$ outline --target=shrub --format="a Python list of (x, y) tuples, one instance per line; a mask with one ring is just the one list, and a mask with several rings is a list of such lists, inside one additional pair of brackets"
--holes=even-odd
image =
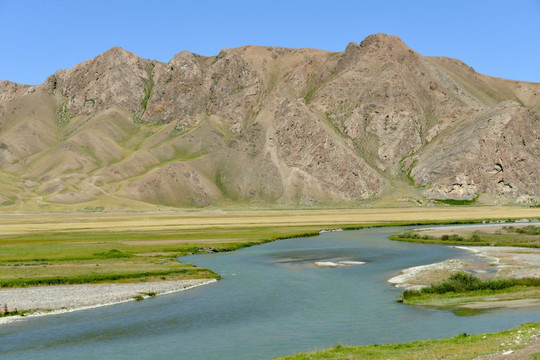
[(476, 242), (480, 242), (481, 240), (480, 236), (477, 234), (473, 234), (470, 239), (470, 241)]
[(445, 234), (441, 236), (441, 240), (450, 241), (462, 241), (466, 240), (462, 237), (456, 234)]
[(29, 311), (20, 311), (16, 308), (13, 310), (9, 310), (7, 304), (5, 304), (3, 305), (3, 309), (0, 313), (0, 317), (14, 316), (18, 315), (23, 316)]
[(520, 227), (516, 228), (512, 226), (503, 226), (502, 230), (509, 232), (532, 235), (540, 235), (540, 226), (530, 225), (526, 225), (528, 226)]
[(516, 232), (521, 234), (536, 235), (540, 235), (540, 226), (529, 225), (524, 227), (516, 229)]
[(533, 287), (540, 286), (540, 278), (501, 279), (481, 280), (473, 275), (462, 272), (459, 272), (452, 275), (447, 279), (441, 282), (419, 290), (406, 290), (403, 294), (404, 299), (421, 296), (423, 294), (444, 294), (452, 292), (457, 293), (462, 293), (470, 291), (485, 290), (491, 290), (493, 291), (505, 289), (516, 286)]
[(417, 233), (410, 231), (405, 231), (405, 232), (398, 234), (397, 237), (401, 239), (412, 239), (431, 240), (436, 239), (432, 236), (426, 235), (421, 235)]
[(94, 256), (98, 258), (110, 259), (113, 258), (129, 258), (134, 256), (131, 254), (125, 253), (119, 250), (115, 249), (108, 250), (110, 251), (99, 253), (95, 253)]
[(415, 233), (408, 231), (406, 231), (397, 235), (398, 238), (407, 239), (415, 239), (419, 237), (419, 235)]

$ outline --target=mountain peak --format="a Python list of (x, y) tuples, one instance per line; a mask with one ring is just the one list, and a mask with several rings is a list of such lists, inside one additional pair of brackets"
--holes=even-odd
[(404, 49), (408, 49), (407, 45), (402, 41), (400, 37), (381, 33), (371, 35), (367, 36), (360, 44), (360, 48), (361, 47), (365, 49), (378, 50), (387, 50)]
[(112, 48), (104, 52), (97, 56), (94, 60), (102, 61), (106, 62), (123, 63), (132, 63), (136, 62), (139, 58), (136, 54), (130, 52), (120, 47), (112, 47)]
[(115, 46), (104, 52), (100, 55), (113, 56), (131, 55), (135, 55), (134, 54), (126, 50), (121, 47), (117, 46)]

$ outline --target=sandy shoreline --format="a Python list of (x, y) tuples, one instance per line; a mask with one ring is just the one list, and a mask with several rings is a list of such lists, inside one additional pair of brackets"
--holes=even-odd
[(0, 289), (0, 306), (7, 305), (10, 312), (16, 308), (20, 311), (25, 310), (37, 310), (36, 312), (23, 316), (0, 317), (0, 324), (21, 320), (30, 317), (57, 314), (117, 304), (135, 300), (134, 297), (140, 295), (146, 298), (148, 293), (155, 293), (156, 296), (168, 294), (186, 290), (216, 282), (216, 279), (198, 279), (194, 280), (162, 281), (138, 283), (101, 284), (90, 284), (43, 286), (20, 288), (6, 288)]
[(451, 259), (441, 262), (417, 266), (408, 268), (402, 270), (399, 275), (393, 277), (387, 280), (388, 282), (396, 287), (406, 290), (411, 289), (417, 290), (430, 285), (432, 283), (437, 282), (445, 278), (450, 274), (462, 270), (464, 267), (464, 262), (460, 260)]

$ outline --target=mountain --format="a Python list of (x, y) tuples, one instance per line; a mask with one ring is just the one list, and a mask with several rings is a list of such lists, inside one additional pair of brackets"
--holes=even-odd
[(406, 46), (398, 37), (379, 34), (366, 37), (360, 44), (350, 43), (343, 52), (251, 46), (222, 50), (217, 56), (204, 57), (183, 50), (167, 63), (142, 58), (117, 47), (71, 68), (54, 73), (42, 85), (28, 86), (1, 80), (0, 84), (0, 209), (50, 209), (67, 206), (83, 209), (108, 208), (194, 207), (242, 203), (255, 206), (287, 206), (431, 204), (437, 200), (492, 204), (507, 203), (535, 204), (540, 201), (540, 84), (483, 76), (459, 60), (441, 57), (424, 57)]

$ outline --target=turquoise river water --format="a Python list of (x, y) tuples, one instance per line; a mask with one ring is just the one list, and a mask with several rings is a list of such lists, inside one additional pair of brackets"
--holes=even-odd
[[(470, 256), (468, 252), (452, 247), (395, 242), (387, 239), (388, 235), (404, 228), (383, 228), (325, 233), (315, 237), (284, 240), (227, 253), (183, 257), (181, 261), (212, 269), (224, 278), (217, 283), (191, 290), (147, 300), (64, 314), (32, 318), (0, 326), (0, 359), (270, 359), (277, 356), (321, 349), (339, 344), (352, 345), (404, 342), (420, 339), (448, 337), (463, 333), (480, 333), (507, 329), (529, 321), (540, 321), (540, 308), (490, 310), (471, 316), (457, 316), (453, 312), (399, 304), (394, 298), (402, 292), (387, 283), (388, 279), (408, 267)], [(320, 268), (313, 265), (317, 261), (329, 262), (349, 261), (366, 263), (347, 267)]]

